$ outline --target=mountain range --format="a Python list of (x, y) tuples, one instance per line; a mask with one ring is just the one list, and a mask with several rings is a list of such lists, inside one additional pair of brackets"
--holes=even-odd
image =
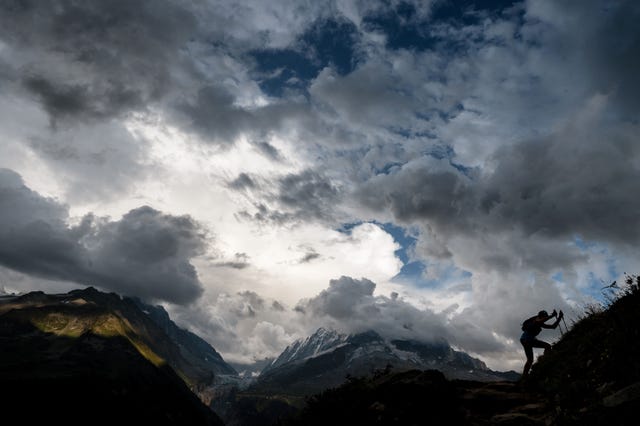
[(635, 408), (640, 401), (640, 332), (638, 325), (640, 306), (640, 277), (628, 277), (627, 288), (601, 309), (593, 309), (570, 328), (548, 353), (537, 360), (530, 375), (516, 382), (518, 373), (491, 371), (483, 362), (451, 347), (444, 339), (427, 342), (384, 338), (374, 330), (349, 335), (323, 328), (287, 347), (247, 388), (239, 387), (239, 376), (209, 344), (196, 335), (177, 326), (162, 307), (90, 288), (55, 295), (35, 292), (17, 296), (0, 296), (0, 384), (3, 388), (3, 406), (6, 415), (26, 423), (59, 422), (70, 425), (136, 423), (159, 425), (256, 425), (371, 424), (501, 424), (564, 425), (637, 424)]
[(503, 373), (491, 370), (482, 361), (454, 349), (443, 339), (432, 342), (420, 342), (412, 340), (387, 340), (375, 331), (371, 330), (365, 332), (347, 335), (320, 327), (312, 336), (298, 340), (289, 346), (269, 365), (262, 372), (256, 381), (249, 388), (251, 392), (288, 394), (293, 395), (309, 395), (340, 385), (350, 376), (366, 376), (382, 370), (436, 369), (444, 373), (447, 378), (488, 381), (515, 380), (520, 376), (514, 372)]
[[(304, 397), (340, 385), (349, 377), (366, 376), (383, 369), (438, 368), (450, 377), (463, 377), (481, 380), (498, 380), (505, 377), (488, 369), (482, 362), (452, 348), (444, 341), (425, 343), (403, 340), (386, 340), (374, 331), (348, 335), (321, 328), (309, 337), (296, 341), (263, 369), (259, 377), (246, 388), (247, 379), (242, 379), (212, 346), (195, 334), (176, 325), (162, 306), (154, 306), (137, 299), (99, 291), (91, 287), (62, 294), (46, 294), (38, 291), (16, 296), (0, 296), (0, 377), (3, 385), (14, 390), (8, 404), (24, 408), (34, 422), (47, 413), (47, 419), (56, 418), (51, 413), (66, 401), (81, 401), (78, 412), (105, 412), (100, 418), (114, 422), (133, 418), (122, 410), (134, 410), (138, 418), (160, 424), (219, 424), (220, 420), (213, 412), (218, 413), (230, 424), (264, 424), (283, 415), (292, 415), (304, 405)], [(42, 411), (28, 411), (33, 398), (49, 409)]]
[(640, 424), (637, 408), (640, 401), (640, 276), (626, 276), (626, 286), (603, 305), (589, 308), (533, 366), (531, 373), (517, 382), (507, 381), (485, 382), (454, 379), (450, 380), (437, 370), (386, 371), (367, 377), (351, 378), (341, 385), (310, 397), (300, 412), (279, 421), (280, 426), (351, 425), (394, 425), (427, 424), (441, 425), (460, 424), (476, 426), (493, 425), (569, 425), (590, 426), (611, 425), (632, 426)]

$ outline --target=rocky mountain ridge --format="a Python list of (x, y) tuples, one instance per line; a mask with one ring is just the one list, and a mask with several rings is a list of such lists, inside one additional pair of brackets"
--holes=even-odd
[(156, 365), (168, 364), (193, 389), (212, 384), (217, 375), (236, 375), (235, 370), (224, 361), (214, 348), (198, 336), (177, 326), (162, 307), (149, 305), (138, 299), (123, 297), (114, 293), (103, 293), (91, 287), (81, 290), (74, 290), (64, 294), (46, 294), (42, 292), (31, 292), (20, 296), (3, 297), (0, 301), (0, 313), (6, 321), (10, 319), (29, 323), (44, 332), (59, 336), (77, 337), (87, 333), (108, 336), (121, 336), (126, 338), (143, 356)]
[(199, 387), (211, 383), (216, 373), (192, 364), (183, 356), (184, 352), (130, 299), (88, 288), (63, 294), (52, 295), (36, 292), (0, 299), (0, 379), (3, 387), (3, 406), (15, 413), (21, 421), (30, 424), (48, 423), (108, 425), (126, 423), (141, 423), (159, 425), (222, 425), (221, 421), (193, 392)]
[(443, 372), (447, 378), (488, 381), (493, 381), (509, 379), (516, 380), (519, 376), (516, 372), (505, 373), (492, 371), (483, 362), (453, 348), (443, 339), (432, 342), (421, 342), (401, 339), (387, 340), (372, 330), (361, 333), (347, 335), (321, 328), (305, 339), (300, 339), (287, 347), (270, 365), (265, 368), (250, 389), (254, 391), (288, 393), (292, 395), (303, 395), (315, 393), (342, 384), (348, 376), (365, 376), (382, 369), (406, 370), (413, 369), (436, 369)]

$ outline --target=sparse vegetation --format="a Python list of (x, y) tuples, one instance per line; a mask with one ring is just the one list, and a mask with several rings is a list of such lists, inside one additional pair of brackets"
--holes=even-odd
[(623, 402), (614, 410), (603, 405), (605, 398), (626, 387), (640, 382), (640, 328), (638, 324), (640, 317), (640, 276), (634, 275), (625, 277), (623, 286), (610, 298), (597, 308), (589, 307), (582, 318), (578, 320), (549, 353), (539, 359), (526, 382), (527, 386), (549, 394), (564, 417), (563, 421), (571, 423), (580, 420), (597, 423), (618, 414), (626, 409)]

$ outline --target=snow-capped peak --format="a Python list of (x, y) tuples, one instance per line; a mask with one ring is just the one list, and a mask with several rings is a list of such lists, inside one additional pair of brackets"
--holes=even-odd
[(265, 370), (271, 369), (290, 362), (316, 356), (328, 350), (331, 350), (345, 343), (348, 336), (339, 333), (334, 330), (325, 329), (321, 327), (313, 334), (303, 339), (298, 339), (286, 348)]

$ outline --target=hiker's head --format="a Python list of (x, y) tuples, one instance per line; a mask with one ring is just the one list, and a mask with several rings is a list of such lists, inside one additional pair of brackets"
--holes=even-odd
[(549, 316), (549, 315), (546, 310), (541, 310), (540, 312), (539, 310), (538, 317), (541, 318), (548, 318)]

